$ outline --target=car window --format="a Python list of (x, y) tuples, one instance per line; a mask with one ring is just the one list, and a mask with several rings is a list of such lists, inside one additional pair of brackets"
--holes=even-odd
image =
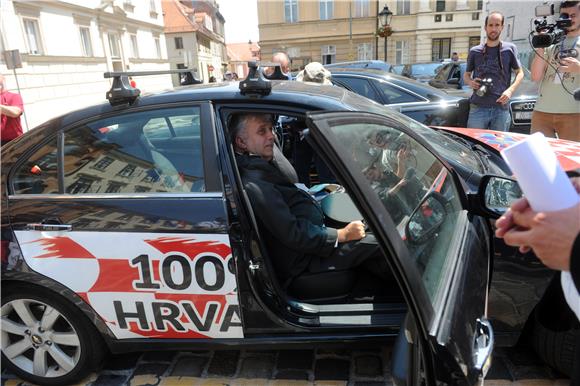
[(459, 66), (457, 65), (453, 65), (455, 66), (452, 66), (449, 77), (449, 79), (460, 79), (461, 77), (461, 71)]
[(412, 75), (434, 75), (441, 66), (442, 66), (441, 63), (425, 63), (421, 64), (416, 64), (412, 65), (412, 69), (411, 71)]
[(56, 138), (53, 138), (46, 144), (32, 154), (26, 162), (17, 167), (12, 178), (12, 189), (15, 194), (43, 194), (58, 193), (58, 189), (57, 144)]
[(340, 154), (348, 154), (350, 159), (354, 160), (354, 172), (360, 171), (364, 176), (367, 183), (391, 217), (421, 276), (434, 307), (437, 308), (442, 290), (445, 286), (444, 277), (452, 241), (459, 233), (456, 228), (462, 208), (458, 192), (449, 172), (437, 158), (413, 138), (395, 128), (384, 125), (365, 123), (342, 123), (331, 127)]
[(92, 122), (86, 125), (66, 132), (64, 140), (64, 192), (71, 194), (94, 193), (129, 193), (162, 192), (174, 193), (196, 191), (205, 191), (199, 120), (200, 111), (199, 107), (183, 107), (179, 108), (158, 110), (126, 114)]
[(453, 65), (454, 64), (447, 64), (442, 67), (439, 70), (434, 78), (435, 80), (445, 82), (447, 81), (450, 70)]
[(419, 102), (424, 100), (421, 98), (406, 92), (399, 88), (394, 86), (389, 83), (378, 81), (374, 82), (374, 84), (379, 90), (383, 97), (385, 104), (392, 104), (414, 102)]
[(357, 94), (361, 95), (378, 102), (381, 102), (380, 99), (370, 83), (367, 79), (360, 78), (356, 77), (349, 77), (341, 76), (336, 78), (337, 80), (344, 84)]

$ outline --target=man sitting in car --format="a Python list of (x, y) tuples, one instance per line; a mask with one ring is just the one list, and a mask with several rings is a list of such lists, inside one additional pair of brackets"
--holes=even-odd
[(324, 223), (324, 215), (320, 206), (309, 193), (295, 186), (285, 173), (281, 172), (273, 161), (274, 151), (273, 117), (268, 114), (245, 113), (233, 116), (230, 125), (231, 138), (236, 154), (236, 161), (246, 190), (257, 218), (268, 250), (273, 257), (273, 265), (283, 286), (287, 288), (293, 279), (305, 272), (314, 273), (335, 270), (347, 270), (362, 266), (370, 272), (386, 277), (386, 266), (373, 236), (366, 236), (362, 221), (354, 221), (339, 229), (326, 227)]

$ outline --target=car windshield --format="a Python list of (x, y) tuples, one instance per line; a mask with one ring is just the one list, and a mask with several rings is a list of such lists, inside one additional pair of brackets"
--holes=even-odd
[(421, 135), (438, 153), (441, 156), (448, 160), (454, 161), (470, 170), (478, 171), (480, 173), (484, 172), (483, 168), (478, 158), (469, 147), (442, 134), (406, 116), (396, 112), (386, 106), (375, 103), (369, 103), (367, 99), (355, 98), (351, 99), (347, 97), (346, 102), (355, 109), (361, 111), (365, 111), (386, 116), (392, 119), (396, 119), (402, 124)]
[(412, 65), (411, 71), (412, 75), (426, 75), (433, 76), (442, 65), (441, 63), (423, 63), (421, 64), (416, 64)]

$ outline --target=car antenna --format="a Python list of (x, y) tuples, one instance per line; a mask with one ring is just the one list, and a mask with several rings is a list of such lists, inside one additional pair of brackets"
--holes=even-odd
[[(195, 80), (191, 69), (178, 69), (176, 70), (146, 71), (107, 72), (104, 73), (104, 78), (113, 78), (113, 82), (110, 90), (106, 94), (106, 98), (112, 106), (125, 105), (132, 105), (140, 95), (140, 89), (131, 87), (129, 81), (128, 77), (141, 76), (161, 75), (170, 74), (179, 74), (188, 73), (192, 76), (187, 77)], [(181, 85), (190, 84), (182, 82), (181, 81)]]

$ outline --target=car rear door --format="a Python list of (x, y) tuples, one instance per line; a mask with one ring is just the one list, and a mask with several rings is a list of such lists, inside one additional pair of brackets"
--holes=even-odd
[(234, 264), (230, 247), (225, 202), (218, 171), (212, 109), (210, 103), (189, 103), (180, 105), (148, 107), (110, 113), (63, 128), (26, 153), (11, 169), (8, 178), (10, 221), (25, 263), (36, 277), (44, 276), (53, 280), (43, 281), (57, 291), (64, 288), (75, 293), (93, 309), (117, 339), (207, 339), (243, 337)]
[[(493, 332), (486, 318), (486, 306), (489, 271), (489, 233), (482, 218), (467, 213), (465, 196), (457, 176), (437, 155), (428, 143), (401, 123), (385, 116), (356, 112), (322, 112), (308, 114), (309, 140), (345, 186), (372, 230), (400, 286), (420, 335), (407, 338), (423, 340), (428, 384), (436, 381), (473, 384), (479, 382), (487, 370), (493, 344)], [(378, 168), (393, 181), (377, 177), (381, 173), (369, 172)]]

